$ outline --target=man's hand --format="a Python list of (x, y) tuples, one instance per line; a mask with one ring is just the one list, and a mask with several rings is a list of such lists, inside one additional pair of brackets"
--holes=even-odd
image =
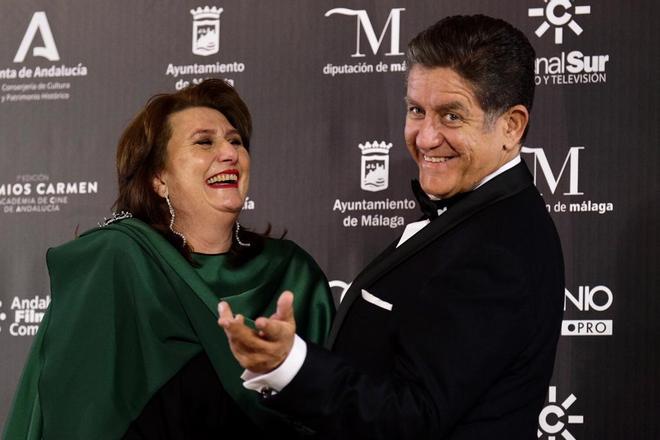
[(285, 291), (280, 296), (277, 303), (277, 310), (270, 318), (260, 317), (255, 322), (257, 331), (251, 329), (245, 325), (243, 316), (239, 314), (234, 316), (229, 305), (225, 302), (220, 302), (218, 306), (219, 314), (218, 324), (223, 328), (227, 336), (232, 353), (243, 368), (255, 373), (267, 373), (278, 367), (286, 358), (292, 347), (294, 339), (296, 327), (293, 311), (293, 292)]

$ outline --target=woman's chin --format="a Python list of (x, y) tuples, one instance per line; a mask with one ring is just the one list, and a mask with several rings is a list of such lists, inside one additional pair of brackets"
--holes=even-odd
[(243, 207), (244, 203), (244, 198), (238, 194), (227, 197), (213, 199), (209, 199), (208, 202), (215, 212), (219, 214), (225, 213), (228, 214), (234, 214), (240, 213)]
[(215, 208), (220, 213), (224, 213), (228, 214), (237, 215), (241, 212), (244, 203), (241, 199), (241, 201), (237, 201), (227, 202), (220, 205)]

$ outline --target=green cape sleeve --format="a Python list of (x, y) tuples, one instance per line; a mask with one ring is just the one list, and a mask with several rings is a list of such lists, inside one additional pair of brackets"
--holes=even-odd
[(283, 289), (295, 292), (295, 310), (299, 334), (311, 341), (322, 343), (329, 329), (334, 310), (326, 279), (312, 258), (290, 241), (268, 239), (263, 253), (241, 268), (227, 272), (229, 276), (251, 281), (230, 292), (213, 292), (201, 281), (187, 261), (158, 234), (142, 222), (130, 219), (87, 234), (67, 244), (50, 250), (47, 257), (51, 283), (51, 303), (36, 337), (19, 385), (4, 433), (5, 439), (119, 439), (154, 393), (201, 350), (206, 351), (225, 389), (256, 423), (275, 426), (281, 423), (280, 417), (258, 404), (256, 393), (243, 389), (240, 377), (242, 370), (231, 354), (223, 331), (217, 325), (216, 303), (221, 299), (227, 300), (235, 310), (250, 318), (267, 315), (274, 312), (277, 298)]

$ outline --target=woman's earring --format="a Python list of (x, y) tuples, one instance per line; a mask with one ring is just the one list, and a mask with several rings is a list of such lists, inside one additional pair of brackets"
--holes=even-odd
[(170, 231), (181, 238), (183, 242), (183, 246), (185, 247), (187, 242), (185, 236), (181, 233), (175, 230), (174, 228), (175, 216), (175, 212), (171, 203), (168, 195), (166, 195), (165, 198), (171, 217), (171, 218), (169, 226)]
[(250, 247), (251, 245), (251, 243), (246, 243), (241, 241), (239, 236), (240, 226), (239, 222), (237, 221), (236, 220), (235, 238), (237, 243), (241, 246), (246, 247)]

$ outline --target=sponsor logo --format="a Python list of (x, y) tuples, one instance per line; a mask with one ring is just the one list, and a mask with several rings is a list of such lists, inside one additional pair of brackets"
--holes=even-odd
[(406, 8), (397, 8), (391, 9), (386, 23), (379, 36), (377, 37), (369, 16), (366, 10), (355, 10), (344, 8), (334, 8), (325, 13), (326, 18), (335, 14), (351, 16), (355, 16), (357, 20), (356, 51), (350, 57), (365, 57), (365, 54), (361, 52), (360, 47), (362, 32), (363, 30), (373, 54), (376, 55), (380, 48), (388, 28), (390, 29), (390, 40), (389, 51), (384, 55), (389, 56), (399, 56), (404, 54), (400, 49), (400, 14)]
[(11, 183), (0, 183), (0, 208), (2, 213), (7, 214), (38, 213), (45, 213), (58, 212), (73, 199), (97, 194), (99, 190), (98, 181), (51, 181), (49, 176), (45, 174), (25, 174), (16, 176), (16, 181)]
[[(614, 300), (614, 296), (611, 290), (607, 286), (601, 285), (595, 286), (579, 286), (576, 293), (565, 289), (564, 304), (564, 312), (568, 311), (572, 314), (577, 313), (581, 314), (598, 315), (602, 312), (606, 312), (612, 305)], [(613, 321), (609, 319), (564, 319), (562, 323), (561, 332), (561, 336), (611, 336), (613, 333)]]
[(38, 32), (43, 42), (43, 46), (34, 46), (31, 54), (35, 57), (43, 57), (50, 61), (59, 61), (60, 57), (58, 51), (46, 14), (42, 10), (34, 13), (32, 18), (25, 33), (14, 58), (14, 63), (21, 63), (24, 61), (29, 49), (32, 45)]
[[(9, 320), (8, 330), (11, 336), (34, 336), (37, 332), (40, 324), (50, 303), (50, 295), (42, 296), (37, 295), (31, 298), (24, 298), (16, 296), (12, 299), (10, 306), (10, 316), (4, 312), (0, 312), (0, 323), (4, 324), (8, 317), (14, 317)], [(2, 303), (0, 300), (0, 311), (2, 308)]]
[(562, 336), (611, 336), (613, 331), (613, 325), (612, 320), (563, 320), (561, 331)]
[(553, 84), (560, 85), (571, 84), (602, 83), (606, 82), (606, 64), (610, 59), (609, 55), (584, 55), (580, 50), (575, 50), (567, 53), (562, 51), (558, 56), (548, 57), (540, 57), (535, 60), (535, 81), (536, 85), (544, 85)]
[(566, 150), (566, 155), (561, 158), (561, 166), (556, 162), (551, 163), (544, 148), (535, 148), (523, 146), (521, 152), (531, 158), (531, 167), (535, 184), (546, 200), (546, 207), (549, 212), (560, 213), (594, 213), (603, 214), (614, 211), (615, 207), (613, 202), (607, 201), (596, 201), (585, 198), (585, 193), (580, 185), (580, 154), (587, 150), (584, 146), (571, 146)]
[(543, 148), (538, 148), (522, 147), (522, 153), (533, 154), (533, 172), (534, 182), (538, 187), (539, 177), (543, 176), (551, 194), (555, 194), (560, 180), (569, 166), (566, 174), (568, 181), (568, 191), (562, 193), (565, 195), (583, 195), (584, 193), (579, 191), (579, 153), (586, 147), (580, 146), (569, 148), (560, 169), (557, 173), (553, 172), (547, 157)]
[[(400, 41), (400, 28), (401, 14), (406, 8), (391, 8), (386, 23), (378, 35), (375, 29), (367, 11), (362, 9), (334, 8), (325, 12), (324, 17), (328, 18), (334, 15), (354, 16), (357, 24), (355, 51), (350, 54), (350, 58), (364, 58), (370, 55), (376, 56), (383, 52), (384, 57), (403, 56)], [(388, 62), (382, 61), (375, 63), (364, 62), (349, 64), (337, 64), (327, 63), (322, 70), (323, 74), (332, 76), (348, 74), (366, 74), (373, 73), (402, 72), (406, 70), (405, 62)], [(368, 49), (362, 44), (366, 38)], [(389, 45), (387, 38), (389, 34)]]
[(194, 55), (207, 56), (215, 54), (219, 52), (219, 43), (220, 15), (224, 10), (221, 8), (207, 6), (203, 8), (199, 7), (190, 11), (193, 17), (192, 46), (192, 51)]
[[(245, 63), (238, 61), (215, 61), (217, 62), (202, 64), (198, 63), (184, 64), (169, 62), (165, 69), (165, 76), (175, 79), (174, 88), (180, 90), (192, 84), (199, 84), (205, 79), (213, 77), (222, 77), (227, 83), (234, 85), (236, 75), (245, 72), (246, 68)], [(205, 6), (189, 10), (192, 17), (192, 54), (205, 57), (219, 53), (220, 39), (220, 15), (224, 12), (224, 8)]]
[[(397, 228), (405, 225), (405, 218), (401, 215), (392, 215), (387, 211), (415, 210), (417, 205), (414, 199), (393, 200), (389, 198), (380, 199), (344, 200), (338, 198), (333, 202), (332, 211), (345, 215), (341, 220), (342, 225), (347, 228), (366, 227), (378, 227)], [(394, 144), (384, 141), (374, 141), (357, 144), (361, 154), (360, 188), (370, 193), (375, 193), (389, 189), (389, 152)]]
[[(557, 54), (553, 54), (549, 56), (539, 56), (535, 61), (535, 81), (537, 85), (561, 85), (584, 84), (605, 83), (607, 79), (606, 69), (611, 57), (607, 54), (585, 54), (582, 50), (563, 50)], [(546, 0), (546, 7), (533, 7), (528, 9), (528, 16), (534, 18), (541, 17), (543, 20), (534, 31), (535, 35), (540, 38), (549, 33), (549, 29), (553, 28), (554, 40), (555, 45), (564, 45), (565, 27), (578, 37), (584, 31), (574, 16), (591, 14), (591, 7), (587, 5), (574, 6), (570, 0)]]
[(388, 188), (389, 176), (389, 151), (392, 147), (392, 143), (372, 141), (359, 144), (359, 148), (362, 152), (361, 161), (361, 189), (368, 191), (375, 192), (384, 190)]
[(535, 29), (535, 34), (540, 38), (552, 27), (554, 27), (554, 40), (555, 44), (563, 44), (563, 30), (565, 25), (576, 35), (581, 35), (583, 31), (582, 27), (573, 18), (574, 15), (587, 15), (591, 13), (591, 6), (573, 6), (570, 0), (546, 0), (547, 4), (544, 8), (528, 8), (528, 17), (543, 17), (544, 21)]
[(582, 415), (575, 415), (569, 414), (570, 409), (577, 399), (574, 394), (571, 394), (565, 399), (561, 403), (557, 404), (557, 390), (555, 386), (550, 386), (548, 393), (548, 404), (542, 409), (538, 419), (539, 426), (537, 430), (537, 438), (545, 437), (549, 440), (554, 440), (559, 436), (566, 440), (576, 440), (569, 430), (569, 425), (583, 424), (584, 419)]
[(47, 65), (24, 65), (18, 68), (15, 64), (43, 62), (42, 58), (51, 62), (59, 62), (61, 58), (47, 15), (42, 11), (37, 11), (32, 16), (18, 47), (11, 67), (0, 67), (0, 80), (10, 80), (0, 84), (0, 104), (20, 103), (40, 101), (69, 100), (71, 96), (73, 78), (87, 76), (88, 71), (86, 66), (81, 62), (76, 65), (69, 65), (62, 63)]

